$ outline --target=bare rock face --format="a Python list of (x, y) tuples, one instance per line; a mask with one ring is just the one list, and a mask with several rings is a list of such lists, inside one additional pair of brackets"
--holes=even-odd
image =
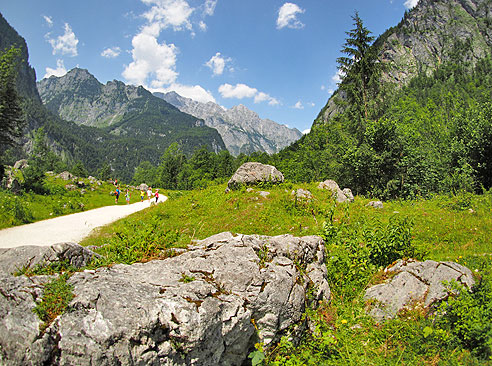
[(43, 335), (38, 331), (39, 321), (32, 311), (40, 292), (39, 280), (0, 274), (0, 314), (3, 319), (0, 326), (0, 365), (39, 365), (46, 364), (71, 365), (242, 365), (260, 338), (268, 348), (274, 344), (286, 329), (294, 325), (302, 325), (302, 315), (306, 305), (308, 288), (315, 286), (313, 301), (330, 298), (324, 262), (324, 245), (321, 237), (311, 236), (299, 238), (288, 235), (269, 237), (238, 235), (222, 233), (201, 241), (177, 257), (130, 265), (119, 264), (111, 267), (76, 273), (69, 280), (75, 296), (67, 312), (57, 318)]
[(472, 273), (468, 268), (454, 262), (437, 262), (430, 260), (424, 262), (399, 260), (395, 265), (386, 269), (386, 271), (396, 275), (387, 282), (373, 286), (366, 290), (365, 299), (375, 301), (374, 305), (370, 311), (370, 315), (378, 320), (382, 320), (394, 317), (403, 309), (420, 304), (426, 308), (430, 307), (439, 302), (446, 299), (448, 294), (442, 282), (454, 280), (470, 289), (474, 284)]
[(228, 183), (228, 189), (236, 189), (242, 186), (247, 185), (255, 185), (259, 183), (280, 183), (284, 181), (284, 177), (282, 173), (277, 169), (273, 166), (259, 163), (255, 162), (247, 162), (240, 166), (233, 176), (231, 178)]

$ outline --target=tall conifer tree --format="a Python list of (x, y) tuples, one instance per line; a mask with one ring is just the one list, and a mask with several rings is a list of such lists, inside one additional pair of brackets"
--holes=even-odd
[(341, 52), (347, 55), (337, 59), (342, 77), (339, 87), (341, 91), (345, 92), (349, 108), (356, 111), (354, 116), (357, 120), (356, 129), (363, 129), (369, 116), (368, 106), (369, 102), (370, 92), (374, 85), (374, 80), (378, 75), (378, 69), (377, 55), (372, 45), (374, 38), (369, 30), (365, 28), (357, 11), (353, 18), (355, 28), (345, 33), (348, 35), (341, 51)]

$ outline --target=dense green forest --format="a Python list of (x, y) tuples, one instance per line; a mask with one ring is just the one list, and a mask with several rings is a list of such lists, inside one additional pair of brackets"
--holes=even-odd
[(433, 192), (456, 192), (462, 190), (479, 192), (492, 186), (492, 177), (489, 173), (492, 157), (492, 60), (488, 58), (478, 63), (473, 69), (462, 63), (449, 63), (441, 66), (431, 75), (419, 75), (406, 86), (385, 96), (383, 109), (375, 106), (370, 110), (368, 119), (354, 123), (353, 110), (347, 110), (326, 123), (315, 123), (310, 133), (278, 154), (254, 153), (248, 156), (242, 154), (236, 158), (224, 151), (216, 155), (201, 148), (189, 157), (175, 145), (168, 149), (157, 166), (144, 162), (138, 167), (134, 176), (134, 183), (147, 182), (171, 189), (188, 189), (201, 187), (208, 181), (216, 179), (228, 179), (237, 167), (245, 161), (256, 161), (274, 165), (292, 182), (308, 182), (332, 179), (360, 194), (373, 195), (386, 198), (425, 196)]

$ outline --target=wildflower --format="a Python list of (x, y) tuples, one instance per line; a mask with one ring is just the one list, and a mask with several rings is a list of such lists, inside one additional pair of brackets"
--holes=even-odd
[(347, 320), (346, 319), (342, 319), (341, 322), (342, 324), (346, 324), (347, 322)]

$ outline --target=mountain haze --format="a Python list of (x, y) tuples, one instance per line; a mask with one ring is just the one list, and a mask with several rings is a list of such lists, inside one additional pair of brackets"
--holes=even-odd
[(168, 93), (153, 93), (176, 107), (183, 112), (187, 113), (204, 120), (207, 126), (217, 129), (222, 137), (227, 148), (232, 154), (236, 156), (242, 153), (248, 154), (256, 151), (265, 152), (270, 154), (275, 153), (299, 139), (303, 134), (296, 129), (292, 129), (268, 119), (261, 119), (258, 114), (241, 105), (235, 106), (230, 109), (226, 109), (212, 102), (204, 103), (199, 102), (181, 96), (175, 92)]

